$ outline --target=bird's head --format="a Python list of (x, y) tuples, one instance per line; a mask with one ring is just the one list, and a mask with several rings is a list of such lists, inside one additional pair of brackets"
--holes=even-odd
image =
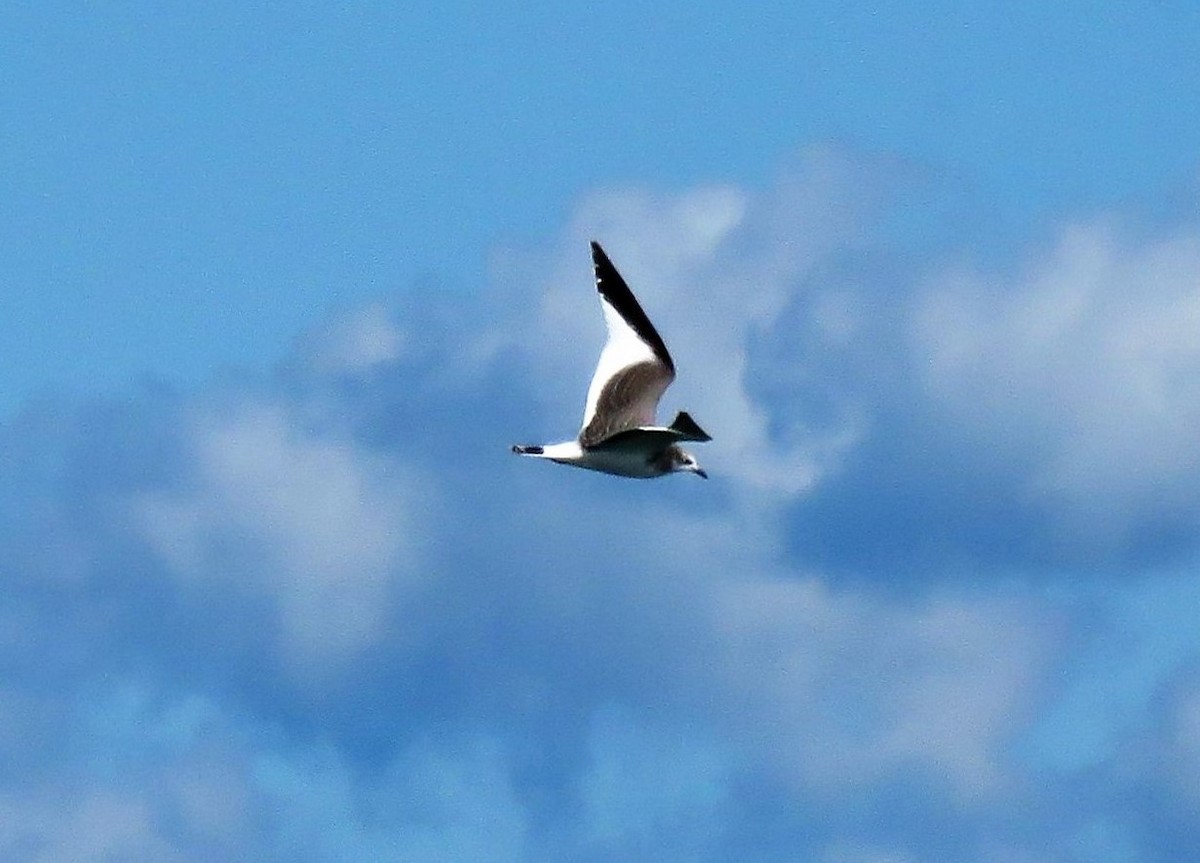
[(689, 472), (694, 473), (707, 480), (707, 474), (699, 465), (694, 456), (690, 453), (677, 446), (672, 446), (669, 451), (670, 455), (670, 460), (669, 464), (671, 472)]

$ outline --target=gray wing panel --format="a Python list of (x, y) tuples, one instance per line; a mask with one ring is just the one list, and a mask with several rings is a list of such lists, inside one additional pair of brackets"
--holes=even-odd
[(621, 431), (589, 448), (594, 451), (634, 451), (647, 454), (649, 460), (653, 460), (672, 444), (684, 438), (677, 432), (671, 428), (655, 427), (647, 428), (634, 428)]
[(695, 423), (687, 413), (680, 412), (669, 427), (647, 426), (639, 426), (619, 431), (589, 446), (593, 450), (605, 451), (630, 449), (642, 452), (651, 451), (657, 448), (659, 452), (673, 443), (684, 441), (705, 442), (713, 439)]
[(580, 434), (579, 441), (582, 447), (591, 447), (623, 431), (653, 424), (658, 401), (673, 379), (673, 372), (658, 362), (644, 362), (628, 366), (611, 377), (601, 391), (593, 417)]

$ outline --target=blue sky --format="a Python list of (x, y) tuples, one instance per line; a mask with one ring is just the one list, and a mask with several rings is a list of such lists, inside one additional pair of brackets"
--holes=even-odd
[[(0, 846), (6, 860), (754, 861), (1155, 863), (1200, 855), (1200, 588), (1200, 210), (1195, 7), (1184, 3), (1056, 4), (1050, 9), (934, 4), (656, 5), (387, 8), (342, 4), (10, 4), (0, 15), (0, 320), (5, 321), (0, 383)], [(599, 238), (660, 327), (681, 371), (663, 409), (687, 408), (715, 438), (699, 455), (712, 478), (632, 482), (513, 459), (508, 444), (570, 435), (602, 336), (586, 249)]]

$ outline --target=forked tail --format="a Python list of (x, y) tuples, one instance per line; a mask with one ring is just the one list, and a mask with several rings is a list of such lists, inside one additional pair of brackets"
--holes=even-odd
[(706, 442), (712, 439), (687, 413), (680, 411), (669, 428), (679, 433), (682, 439), (700, 442)]

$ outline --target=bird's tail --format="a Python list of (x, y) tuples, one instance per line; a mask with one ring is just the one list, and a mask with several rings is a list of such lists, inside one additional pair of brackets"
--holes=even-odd
[(682, 439), (700, 442), (706, 442), (712, 439), (686, 412), (679, 412), (669, 428), (679, 433)]

